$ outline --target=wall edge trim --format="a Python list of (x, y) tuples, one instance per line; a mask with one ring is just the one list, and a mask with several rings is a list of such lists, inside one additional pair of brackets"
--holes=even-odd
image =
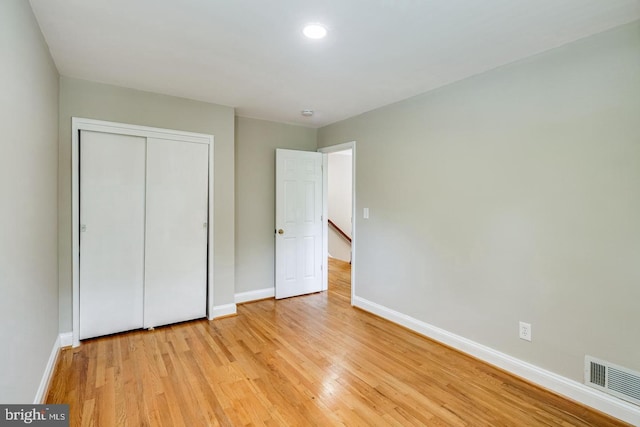
[(275, 297), (275, 287), (269, 287), (265, 288), (256, 290), (237, 293), (235, 295), (235, 303), (238, 304), (250, 302)]
[(34, 399), (34, 404), (41, 404), (45, 403), (45, 400), (48, 389), (52, 379), (60, 352), (61, 344), (61, 335), (57, 335), (55, 340), (46, 365)]
[(59, 336), (60, 340), (60, 347), (63, 348), (72, 346), (73, 342), (73, 334), (70, 330), (69, 332), (62, 333), (61, 332)]
[(217, 318), (235, 315), (237, 312), (237, 308), (235, 303), (228, 304), (215, 306), (214, 306), (209, 318), (210, 321)]
[(640, 425), (640, 407), (608, 395), (578, 382), (562, 376), (473, 341), (368, 300), (361, 297), (355, 296), (353, 302), (354, 306), (407, 328), (419, 334), (437, 341), (499, 368), (558, 394), (605, 413), (634, 425)]

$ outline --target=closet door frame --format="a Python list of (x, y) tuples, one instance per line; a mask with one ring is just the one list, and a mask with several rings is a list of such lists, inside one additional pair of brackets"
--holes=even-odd
[(80, 186), (79, 167), (79, 155), (80, 131), (83, 130), (106, 133), (136, 136), (151, 138), (168, 139), (187, 142), (208, 144), (208, 231), (208, 237), (207, 248), (208, 252), (207, 267), (207, 316), (209, 320), (213, 319), (214, 308), (213, 271), (214, 247), (214, 177), (213, 169), (214, 161), (214, 136), (205, 134), (150, 127), (75, 117), (72, 117), (72, 210), (72, 310), (73, 317), (72, 344), (75, 348), (80, 344), (79, 337), (80, 318), (79, 320), (80, 306), (79, 294), (80, 290), (80, 249), (79, 244), (80, 234), (79, 211), (79, 190)]

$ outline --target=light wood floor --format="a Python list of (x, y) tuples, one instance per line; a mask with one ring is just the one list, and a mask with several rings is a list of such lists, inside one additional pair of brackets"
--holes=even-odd
[(385, 425), (450, 426), (620, 426), (624, 424), (531, 385), (508, 374), (350, 306), (349, 264), (334, 262), (330, 264), (331, 284), (329, 292), (276, 301), (272, 299), (238, 306), (238, 316), (212, 321), (199, 320), (148, 331), (139, 331), (85, 341), (79, 348), (63, 350), (46, 402), (70, 404), (71, 426), (259, 426), (314, 425), (381, 426)]

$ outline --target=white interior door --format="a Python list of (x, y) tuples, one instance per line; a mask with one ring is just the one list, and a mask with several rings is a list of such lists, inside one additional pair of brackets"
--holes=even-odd
[(322, 287), (322, 153), (277, 149), (276, 155), (276, 236), (275, 295), (277, 299), (321, 291)]
[(206, 317), (207, 249), (208, 185), (208, 144), (148, 138), (147, 153), (147, 193), (144, 314), (144, 328)]
[(144, 238), (145, 204), (145, 138), (87, 131), (82, 131), (80, 138), (80, 280), (79, 335), (81, 339), (141, 328), (143, 323)]

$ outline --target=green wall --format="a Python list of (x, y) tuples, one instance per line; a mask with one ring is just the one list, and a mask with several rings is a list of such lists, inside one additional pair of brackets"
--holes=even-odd
[(58, 74), (28, 2), (21, 0), (2, 0), (0, 4), (0, 112), (2, 118), (2, 138), (0, 144), (0, 192), (3, 201), (0, 211), (0, 339), (3, 349), (0, 353), (0, 403), (34, 403), (51, 352), (58, 336), (57, 225), (57, 164)]
[(241, 117), (236, 117), (236, 282), (235, 291), (239, 293), (261, 290), (274, 287), (274, 268), (275, 262), (274, 239), (275, 215), (275, 148), (281, 148), (316, 151), (317, 130), (309, 128)]
[(72, 330), (71, 230), (71, 116), (203, 133), (214, 135), (214, 304), (220, 306), (234, 303), (235, 262), (234, 235), (235, 212), (234, 207), (234, 108), (180, 98), (69, 78), (62, 76), (60, 80), (59, 167), (59, 247), (60, 319), (60, 331), (65, 332)]
[[(640, 102), (640, 23), (635, 22), (430, 92), (320, 129), (319, 147), (357, 140), (357, 296), (582, 383), (584, 355), (588, 354), (640, 371)], [(519, 320), (532, 323), (532, 343), (518, 339)], [(362, 219), (363, 207), (370, 207), (370, 220)]]

